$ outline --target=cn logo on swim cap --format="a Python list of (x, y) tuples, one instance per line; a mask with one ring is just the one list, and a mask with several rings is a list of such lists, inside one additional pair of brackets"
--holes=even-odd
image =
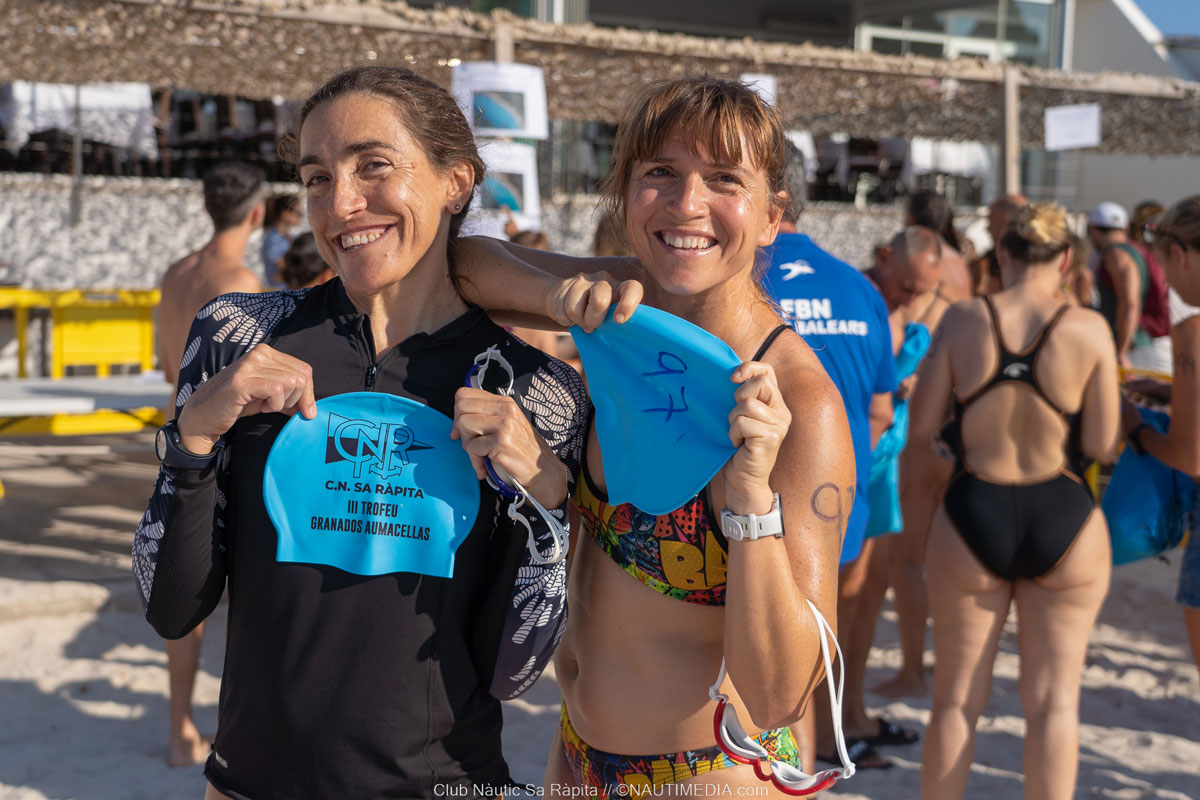
[(401, 477), (405, 467), (411, 464), (410, 451), (432, 449), (432, 445), (418, 441), (411, 427), (406, 425), (347, 418), (330, 412), (328, 426), (328, 436), (325, 460), (326, 464), (349, 461), (354, 465), (353, 478), (364, 477), (365, 471), (383, 478)]
[(268, 455), (263, 481), (264, 505), (278, 533), (276, 561), (331, 566), (357, 575), (378, 575), (404, 572), (451, 578), (457, 549), (469, 534), (479, 514), (480, 484), (463, 447), (449, 439), (452, 420), (415, 400), (376, 392), (357, 392), (324, 398), (317, 402), (317, 417), (311, 421), (295, 415), (282, 429)]

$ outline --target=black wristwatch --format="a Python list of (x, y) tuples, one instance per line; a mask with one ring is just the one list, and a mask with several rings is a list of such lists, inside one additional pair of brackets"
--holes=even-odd
[(1131, 429), (1127, 437), (1128, 446), (1138, 455), (1146, 455), (1146, 450), (1140, 439), (1140, 435), (1143, 430), (1153, 428), (1147, 422), (1141, 421)]
[(223, 447), (224, 443), (218, 440), (217, 445), (211, 453), (203, 455), (196, 454), (182, 447), (180, 434), (175, 420), (169, 420), (157, 431), (155, 445), (157, 458), (165, 466), (177, 469), (194, 470), (203, 469), (209, 466), (217, 458)]

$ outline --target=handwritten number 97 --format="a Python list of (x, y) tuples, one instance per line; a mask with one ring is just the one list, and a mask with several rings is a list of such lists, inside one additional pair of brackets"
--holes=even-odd
[[(657, 360), (659, 369), (655, 371), (641, 373), (645, 377), (680, 375), (686, 373), (687, 365), (681, 357), (667, 351), (659, 351)], [(681, 384), (679, 388), (679, 398), (681, 405), (677, 407), (675, 396), (668, 391), (668, 406), (664, 408), (651, 408), (643, 409), (643, 413), (666, 413), (665, 422), (669, 422), (674, 414), (678, 412), (686, 412), (688, 408), (685, 395), (685, 387)]]

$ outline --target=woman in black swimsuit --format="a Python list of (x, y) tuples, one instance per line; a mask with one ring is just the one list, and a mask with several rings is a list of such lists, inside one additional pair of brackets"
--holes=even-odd
[(1078, 762), (1078, 699), (1087, 638), (1108, 588), (1111, 560), (1106, 523), (1081, 476), (1086, 458), (1111, 461), (1118, 441), (1119, 405), (1115, 348), (1100, 315), (1068, 304), (1061, 292), (1062, 274), (1070, 262), (1070, 233), (1062, 207), (1041, 203), (1015, 211), (998, 248), (1004, 291), (953, 306), (944, 316), (932, 351), (923, 365), (911, 409), (912, 442), (928, 441), (950, 415), (943, 438), (956, 457), (956, 469), (931, 527), (927, 569), (936, 661), (933, 709), (922, 757), (922, 798), (961, 798), (969, 773), (976, 721), (986, 706), (1000, 633), (1015, 599), (1019, 618), (1020, 694), (1027, 721), (1024, 764), (1026, 798), (1070, 798), (1073, 794)]

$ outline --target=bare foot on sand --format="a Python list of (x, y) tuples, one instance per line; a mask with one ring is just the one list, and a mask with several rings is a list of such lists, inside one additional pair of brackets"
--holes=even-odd
[(928, 696), (929, 690), (924, 675), (916, 676), (899, 673), (892, 678), (876, 685), (868, 689), (871, 693), (891, 698), (920, 697)]
[(170, 767), (179, 767), (204, 763), (211, 751), (212, 737), (200, 734), (196, 727), (189, 721), (184, 726), (184, 730), (178, 734), (170, 737), (167, 761)]

